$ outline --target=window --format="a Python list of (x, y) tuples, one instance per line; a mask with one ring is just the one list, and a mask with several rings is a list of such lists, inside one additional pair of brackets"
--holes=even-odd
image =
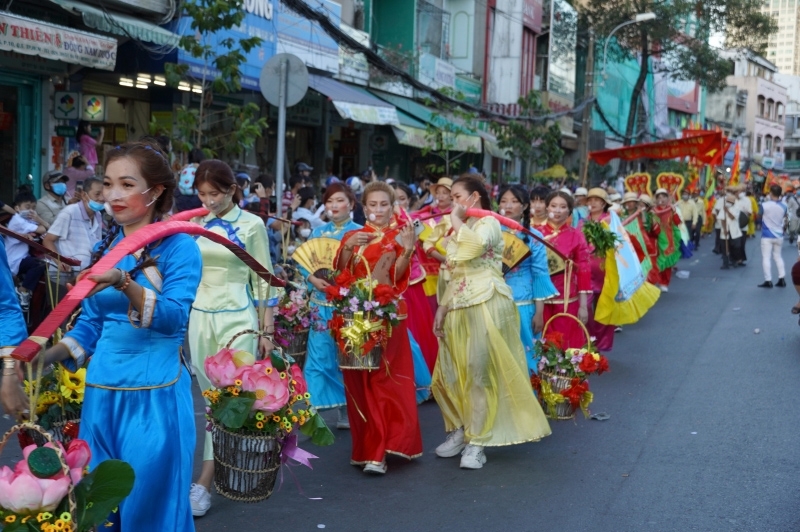
[(773, 139), (771, 135), (766, 135), (764, 139), (765, 143), (765, 149), (764, 154), (767, 155), (771, 155), (773, 146)]
[(776, 153), (780, 153), (781, 151), (781, 143), (782, 139), (779, 137), (775, 137), (773, 142), (774, 152)]
[(534, 88), (536, 60), (536, 34), (527, 27), (523, 28), (522, 42), (521, 65), (520, 90), (520, 96), (524, 97)]
[(774, 120), (774, 113), (773, 115), (774, 107), (774, 100), (770, 98), (770, 99), (767, 100), (766, 114), (764, 117), (771, 120)]
[(765, 98), (762, 96), (758, 96), (758, 105), (757, 109), (759, 118), (760, 117), (764, 117), (765, 109)]
[(757, 153), (761, 153), (762, 141), (762, 136), (760, 135), (757, 136), (756, 145), (756, 151)]

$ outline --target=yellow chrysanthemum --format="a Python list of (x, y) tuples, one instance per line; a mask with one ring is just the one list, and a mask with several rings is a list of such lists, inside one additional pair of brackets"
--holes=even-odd
[(264, 423), (260, 421), (257, 421), (256, 426), (259, 429), (263, 429), (264, 427)]
[(62, 368), (60, 372), (60, 384), (59, 389), (64, 398), (73, 403), (82, 403), (84, 398), (86, 375), (86, 368), (80, 368), (74, 373), (68, 371)]
[(14, 515), (12, 514), (5, 517), (4, 521), (7, 523), (14, 523), (16, 520), (16, 515)]
[(260, 411), (256, 413), (255, 418), (259, 421), (263, 421), (265, 418), (265, 416), (263, 412)]

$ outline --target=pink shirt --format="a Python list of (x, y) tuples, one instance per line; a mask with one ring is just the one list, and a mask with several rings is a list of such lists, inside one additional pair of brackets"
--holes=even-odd
[(86, 159), (88, 164), (93, 165), (93, 166), (98, 164), (98, 159), (96, 149), (97, 141), (89, 135), (85, 134), (80, 136), (79, 147), (79, 151)]

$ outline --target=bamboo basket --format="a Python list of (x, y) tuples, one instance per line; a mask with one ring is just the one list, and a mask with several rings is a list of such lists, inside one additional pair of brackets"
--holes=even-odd
[(286, 352), (288, 356), (295, 360), (295, 363), (302, 369), (303, 369), (308, 347), (309, 329), (306, 329), (302, 331), (296, 332), (286, 348)]
[[(343, 370), (352, 370), (371, 371), (379, 369), (381, 360), (383, 356), (384, 347), (378, 344), (367, 352), (356, 353), (352, 348), (343, 350), (339, 347), (337, 356), (339, 368)], [(341, 315), (345, 323), (345, 327), (351, 327), (355, 321), (355, 317), (354, 313), (348, 312), (334, 312)], [(363, 263), (366, 269), (368, 279), (372, 280), (372, 276), (369, 264), (366, 258), (361, 255), (356, 255)], [(369, 299), (372, 300), (372, 286), (370, 283), (369, 292)], [(371, 311), (365, 314), (367, 321), (371, 316)], [(383, 326), (385, 331), (386, 324), (384, 322)]]
[[(242, 429), (234, 431), (226, 428), (212, 419), (212, 439), (215, 468), (214, 473), (214, 486), (219, 494), (231, 500), (251, 503), (261, 501), (271, 497), (281, 463), (281, 454), (282, 448), (280, 442), (272, 435)], [(245, 330), (233, 336), (226, 346), (229, 350), (237, 338), (245, 334), (252, 334), (258, 337), (269, 336), (256, 330)], [(283, 355), (282, 351), (278, 348), (288, 367), (290, 363)]]
[[(76, 424), (80, 424), (80, 414), (69, 412), (63, 412), (59, 418), (51, 424), (51, 428), (47, 430), (53, 440), (60, 442), (66, 446), (72, 438), (64, 433), (66, 428), (70, 423)], [(41, 446), (48, 442), (39, 430), (30, 429), (26, 428), (21, 431), (25, 433), (39, 446)]]
[[(543, 397), (543, 393), (538, 393), (537, 397), (547, 417), (551, 419), (562, 420), (567, 420), (574, 419), (577, 408), (573, 406), (568, 400), (555, 405), (556, 416), (551, 415), (549, 408)], [(543, 381), (547, 380), (551, 387), (553, 393), (558, 394), (563, 390), (568, 389), (571, 385), (572, 377), (561, 376), (555, 373), (543, 369), (540, 373), (540, 379)], [(565, 312), (555, 314), (546, 322), (542, 330), (542, 339), (546, 335), (548, 328), (555, 319), (561, 317), (565, 317), (573, 319), (580, 326), (586, 337), (587, 345), (591, 340), (591, 336), (583, 323), (576, 317), (571, 314)]]

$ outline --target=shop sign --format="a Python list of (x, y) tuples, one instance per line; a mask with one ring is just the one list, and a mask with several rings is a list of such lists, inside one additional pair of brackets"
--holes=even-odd
[(456, 70), (454, 66), (447, 62), (442, 60), (432, 54), (424, 53), (420, 55), (419, 64), (419, 80), (432, 88), (437, 89), (446, 87), (454, 90), (456, 82)]
[(399, 121), (395, 107), (374, 106), (333, 100), (335, 101), (331, 102), (342, 117), (353, 121), (365, 124), (382, 125), (397, 125)]
[(4, 50), (0, 52), (0, 71), (14, 70), (49, 76), (62, 76), (66, 75), (67, 69), (67, 65), (60, 62), (33, 55), (25, 55), (10, 51)]
[(32, 55), (105, 70), (113, 70), (116, 62), (117, 48), (116, 40), (31, 19), (8, 13), (2, 12), (0, 16), (0, 50), (8, 50), (27, 55)]
[(541, 33), (541, 28), (543, 11), (542, 0), (525, 0), (523, 8), (523, 24), (530, 29), (537, 33)]
[(80, 94), (77, 92), (56, 91), (54, 95), (54, 107), (53, 114), (55, 119), (64, 120), (75, 120), (79, 119), (81, 114), (80, 109)]
[[(287, 108), (287, 123), (310, 126), (320, 126), (322, 123), (322, 110), (323, 104), (322, 97), (317, 93), (309, 91), (306, 95), (299, 103), (294, 106)], [(278, 113), (277, 106), (270, 106), (270, 118), (277, 121)]]
[(81, 99), (81, 119), (88, 121), (105, 121), (106, 117), (106, 97), (102, 95), (98, 95), (84, 94)]
[(68, 126), (56, 126), (55, 131), (56, 135), (60, 137), (74, 137), (77, 131), (76, 127)]
[[(348, 81), (365, 82), (360, 84), (366, 85), (370, 77), (369, 70), (369, 65), (364, 54), (351, 51), (347, 46), (341, 46), (339, 52), (339, 77)], [(366, 47), (370, 47), (370, 39), (369, 34), (351, 27), (346, 24), (342, 23), (339, 28), (349, 36), (359, 43)]]
[(455, 77), (455, 90), (463, 95), (465, 102), (472, 104), (481, 104), (482, 88), (481, 83), (475, 80), (458, 76)]

